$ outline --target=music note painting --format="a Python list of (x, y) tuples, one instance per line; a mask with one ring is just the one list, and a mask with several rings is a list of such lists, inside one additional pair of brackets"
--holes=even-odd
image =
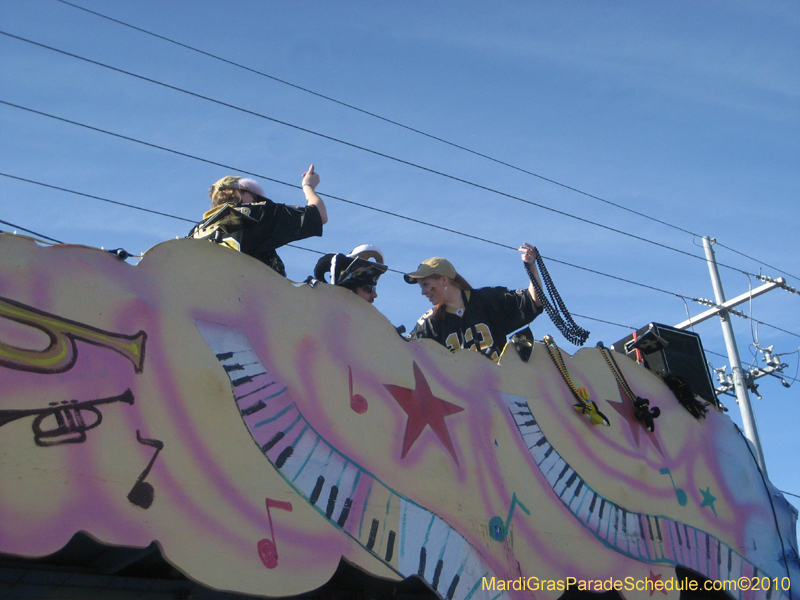
[(269, 520), (271, 539), (263, 539), (258, 542), (258, 553), (264, 565), (269, 569), (274, 569), (278, 564), (278, 559), (277, 542), (276, 542), (270, 507), (277, 508), (289, 512), (293, 511), (291, 502), (280, 501), (268, 498), (266, 498), (266, 508)]
[(158, 440), (142, 438), (138, 429), (136, 435), (138, 442), (144, 445), (152, 447), (156, 449), (151, 459), (134, 484), (127, 497), (131, 503), (144, 509), (148, 509), (151, 505), (154, 499), (155, 493), (154, 487), (148, 482), (144, 481), (154, 464), (159, 453), (164, 448), (164, 443)]

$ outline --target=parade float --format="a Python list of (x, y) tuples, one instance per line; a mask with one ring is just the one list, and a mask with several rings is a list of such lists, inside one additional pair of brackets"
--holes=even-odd
[(712, 405), (693, 413), (662, 378), (628, 357), (599, 346), (582, 348), (572, 355), (552, 343), (508, 344), (498, 364), (472, 351), (451, 352), (429, 340), (407, 342), (376, 308), (336, 285), (295, 285), (251, 258), (200, 240), (174, 240), (154, 246), (135, 266), (104, 250), (64, 245), (45, 247), (19, 236), (1, 234), (0, 249), (0, 554), (29, 562), (59, 553), (78, 533), (108, 548), (156, 548), (170, 566), (207, 589), (259, 597), (307, 596), (327, 584), (343, 563), (378, 582), (419, 581), (428, 593), (441, 599), (598, 597), (712, 597), (709, 592), (689, 595), (690, 582), (733, 598), (790, 598), (799, 581), (794, 510), (758, 469), (750, 447), (729, 417)]

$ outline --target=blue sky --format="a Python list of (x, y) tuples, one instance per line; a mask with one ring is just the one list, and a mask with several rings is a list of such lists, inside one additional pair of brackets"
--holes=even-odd
[[(800, 5), (791, 1), (623, 2), (433, 2), (117, 1), (75, 0), (80, 6), (261, 72), (268, 77), (216, 60), (55, 0), (0, 0), (0, 128), (0, 219), (65, 242), (142, 252), (162, 241), (186, 235), (192, 224), (13, 179), (21, 178), (197, 221), (208, 206), (207, 187), (225, 174), (254, 173), (273, 200), (302, 204), (301, 174), (314, 162), (331, 219), (322, 236), (281, 251), (290, 280), (309, 276), (321, 252), (347, 251), (364, 242), (379, 245), (393, 271), (410, 271), (429, 256), (445, 255), (474, 286), (525, 287), (526, 277), (515, 249), (524, 240), (539, 246), (562, 297), (580, 325), (593, 332), (587, 345), (611, 344), (650, 322), (673, 325), (706, 309), (690, 298), (714, 298), (699, 236), (715, 237), (722, 281), (729, 299), (761, 284), (751, 274), (781, 277), (800, 289), (799, 217), (800, 161)], [(781, 489), (800, 496), (797, 424), (800, 420), (797, 373), (800, 338), (800, 296), (777, 289), (739, 308), (757, 320), (733, 318), (741, 361), (763, 365), (754, 343), (784, 355), (788, 389), (773, 377), (759, 379), (762, 400), (752, 399), (771, 480)], [(394, 324), (410, 327), (429, 304), (395, 272), (383, 276), (375, 306)], [(717, 318), (696, 327), (714, 367), (729, 365)], [(190, 92), (185, 93), (19, 40), (7, 33)], [(531, 327), (537, 339), (550, 332), (567, 351), (575, 352), (543, 315)], [(734, 398), (723, 396), (733, 421), (742, 423)], [(405, 128), (326, 99), (321, 95), (402, 124)], [(111, 135), (52, 118), (55, 116), (118, 135)]]

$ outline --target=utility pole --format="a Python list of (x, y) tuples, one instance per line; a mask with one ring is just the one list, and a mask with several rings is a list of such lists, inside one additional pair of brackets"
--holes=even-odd
[[(713, 317), (719, 314), (732, 371), (731, 377), (723, 375), (726, 368), (715, 370), (720, 376), (721, 386), (715, 391), (727, 393), (733, 386), (745, 430), (745, 437), (755, 446), (756, 460), (762, 472), (767, 473), (762, 449), (748, 392), (748, 387), (753, 390), (760, 399), (754, 381), (760, 377), (768, 375), (774, 376), (788, 366), (780, 360), (780, 356), (772, 353), (773, 345), (761, 351), (767, 364), (765, 368), (751, 368), (745, 373), (742, 368), (730, 319), (731, 314), (744, 317), (748, 316), (733, 308), (739, 305), (776, 288), (780, 288), (791, 293), (800, 295), (800, 291), (787, 285), (783, 278), (774, 279), (760, 274), (757, 278), (767, 283), (726, 302), (712, 245), (717, 241), (703, 236), (703, 244), (715, 294), (716, 302), (694, 298), (693, 300), (715, 307), (675, 325), (675, 329), (686, 329)], [(786, 387), (791, 386), (782, 378), (781, 383)]]
[[(728, 303), (725, 298), (712, 245), (716, 241), (703, 236), (703, 244), (718, 308), (701, 315), (703, 319), (692, 319), (680, 324), (675, 328), (684, 329), (715, 314), (719, 314), (728, 355), (732, 371), (734, 387), (741, 414), (745, 432), (745, 437), (752, 442), (755, 448), (756, 460), (763, 473), (767, 476), (767, 471), (760, 441), (741, 363), (728, 311), (735, 305), (743, 301), (738, 298)], [(776, 287), (780, 287), (783, 281), (779, 280), (760, 287), (751, 294), (745, 295), (748, 299), (754, 295), (758, 295)]]

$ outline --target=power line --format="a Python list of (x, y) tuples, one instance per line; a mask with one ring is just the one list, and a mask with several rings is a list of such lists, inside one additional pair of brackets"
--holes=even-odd
[[(421, 165), (324, 134), (222, 101), (218, 100), (112, 66), (65, 51), (0, 30), (0, 34), (39, 47), (126, 75), (238, 111), (353, 148), (415, 168), (495, 194), (535, 206), (544, 210), (613, 232), (705, 262), (706, 258), (652, 240), (587, 219), (517, 196)], [(748, 273), (738, 268), (717, 262), (718, 265), (739, 272)]]
[[(15, 108), (95, 131), (199, 161), (229, 169), (294, 188), (293, 184), (278, 180), (259, 173), (242, 170), (235, 167), (182, 152), (88, 125), (11, 103), (0, 99), (0, 103)], [(326, 195), (326, 197), (385, 214), (493, 245), (508, 249), (517, 250), (512, 246), (417, 219), (389, 211), (331, 195)], [(598, 275), (647, 289), (678, 297), (685, 300), (687, 296), (585, 267), (550, 257), (543, 257), (553, 262)], [(0, 172), (0, 175), (58, 189), (79, 195), (113, 203), (189, 222), (195, 222), (192, 220), (110, 200), (45, 184), (6, 174)], [(791, 335), (800, 336), (764, 322), (755, 321), (759, 323)]]
[(230, 65), (331, 102), (450, 146), (532, 176), (547, 182), (610, 205), (688, 234), (699, 237), (700, 235), (683, 228), (640, 212), (571, 186), (466, 147), (437, 136), (361, 108), (269, 74), (178, 41), (106, 15), (63, 0), (55, 0), (64, 4), (134, 30)]
[[(236, 167), (197, 156), (106, 130), (40, 111), (8, 102), (0, 99), (0, 104), (5, 105), (63, 122), (157, 149), (202, 162), (259, 178), (292, 188), (296, 188), (296, 185), (254, 172), (241, 169)], [(356, 206), (434, 228), (505, 248), (517, 249), (511, 246), (441, 226), (417, 219), (336, 196), (325, 194), (326, 197)], [(71, 192), (82, 195), (80, 192)], [(550, 259), (556, 262), (560, 262), (555, 259)]]
[(10, 227), (12, 227), (16, 230), (21, 230), (32, 234), (38, 237), (46, 239), (59, 244), (65, 243), (55, 239), (36, 232), (8, 222), (0, 219), (0, 223), (4, 224)]
[[(123, 21), (64, 0), (55, 0), (66, 5), (191, 51), (293, 88), (388, 123), (442, 143), (542, 180), (644, 218), (696, 237), (703, 237), (689, 230), (619, 204), (504, 161), (471, 149), (437, 136), (361, 108), (269, 74), (178, 41)], [(718, 243), (718, 245), (740, 255), (777, 271), (798, 279), (800, 278), (777, 267)]]
[(720, 247), (724, 248), (739, 255), (749, 259), (753, 261), (764, 265), (776, 271), (781, 272), (792, 277), (796, 279), (800, 279), (800, 277), (787, 272), (755, 258), (747, 255), (721, 243), (717, 242), (716, 245)]
[[(293, 184), (278, 180), (258, 173), (242, 170), (235, 167), (133, 138), (46, 113), (33, 109), (14, 104), (0, 99), (0, 103), (12, 107), (116, 137), (210, 164), (257, 177), (283, 185), (294, 188)], [(326, 195), (326, 197), (416, 223), (507, 249), (517, 250), (512, 246), (417, 219), (335, 196)], [(685, 301), (688, 297), (681, 294), (584, 267), (549, 257), (543, 257), (550, 261), (594, 274), (680, 298)], [(800, 336), (771, 324), (751, 319), (758, 323), (796, 337)], [(191, 222), (191, 220), (146, 209), (141, 209), (149, 212)], [(108, 200), (68, 190), (64, 190), (73, 193), (106, 201)], [(0, 173), (2, 175), (18, 179), (22, 178)], [(33, 183), (38, 183), (31, 180), (24, 180)], [(114, 201), (108, 201), (113, 203), (122, 204)], [(138, 208), (131, 205), (125, 205), (134, 208)]]
[[(1, 172), (0, 176), (84, 197), (191, 223), (195, 223), (195, 220), (149, 209), (135, 205), (121, 202), (74, 190)], [(491, 244), (507, 249), (516, 250), (514, 246), (503, 244), (419, 220), (333, 196), (326, 195), (326, 197), (387, 214), (392, 216), (449, 232), (458, 235)], [(546, 260), (648, 289), (679, 297), (685, 301), (687, 297), (677, 293), (664, 290), (570, 263), (549, 257), (543, 256)], [(294, 185), (256, 173), (246, 171), (211, 161), (123, 136), (128, 140), (143, 144), (191, 158), (254, 176), (290, 187), (295, 187)], [(635, 331), (634, 327), (575, 313), (575, 316)], [(60, 244), (65, 243), (58, 240), (12, 224), (0, 219), (0, 223), (25, 231)], [(800, 335), (745, 315), (745, 317), (757, 323), (796, 337)], [(323, 252), (288, 243), (290, 247), (318, 254), (324, 254)], [(387, 269), (400, 275), (404, 272), (393, 269)], [(89, 127), (91, 129), (106, 133), (102, 130)], [(10, 104), (1, 100), (1, 104)]]
[(157, 211), (134, 205), (125, 203), (96, 196), (87, 193), (79, 192), (65, 188), (33, 180), (0, 172), (0, 176), (18, 180), (37, 185), (85, 197), (134, 209), (162, 216), (192, 223), (196, 223), (197, 220), (180, 217), (170, 214)]
[[(0, 176), (6, 177), (29, 183), (46, 187), (57, 190), (130, 208), (147, 212), (153, 212), (158, 215), (195, 223), (195, 221), (181, 217), (165, 213), (161, 213), (133, 205), (112, 200), (73, 190), (3, 173), (0, 173)], [(25, 231), (38, 237), (47, 239), (60, 244), (66, 243), (22, 227), (0, 220), (0, 223), (5, 224), (17, 230)], [(574, 313), (575, 316), (589, 320), (628, 329), (635, 330), (636, 328), (584, 315)], [(324, 256), (324, 252), (291, 243), (286, 246)], [(387, 271), (396, 273), (401, 275), (405, 272), (387, 267)]]
[[(278, 120), (268, 116), (217, 100), (111, 66), (1, 31), (3, 35), (74, 58), (196, 97), (284, 125), (393, 160), (494, 193), (514, 199), (596, 226), (704, 261), (702, 257), (619, 230), (515, 196), (466, 180), (335, 138), (301, 127)], [(51, 115), (0, 100), (3, 104), (53, 118), (125, 139), (221, 166), (227, 166), (152, 144)], [(332, 196), (329, 197), (446, 231), (506, 248), (515, 249), (510, 246), (401, 215)], [(553, 261), (624, 282), (683, 298), (683, 295), (576, 265), (553, 259), (548, 259)], [(285, 185), (292, 185), (255, 173), (247, 173)], [(718, 263), (720, 265), (749, 275), (753, 275), (734, 267)], [(787, 333), (792, 333), (765, 323), (761, 323)], [(148, 212), (170, 216), (147, 209), (142, 209)]]
[(728, 359), (728, 356), (714, 351), (704, 349), (704, 352), (707, 354), (713, 354), (722, 358), (727, 359)]
[[(195, 220), (177, 216), (81, 192), (1, 172), (1, 176), (52, 189), (166, 217), (195, 224)], [(369, 206), (342, 198), (326, 195), (326, 197), (423, 225), (507, 249), (516, 250), (514, 246), (504, 244), (416, 219)], [(686, 300), (686, 296), (584, 267), (549, 257), (545, 256), (546, 260), (648, 289), (660, 292)], [(296, 187), (292, 184), (285, 182), (256, 173), (241, 170), (231, 166), (221, 164), (187, 154), (144, 142), (125, 136), (121, 136), (125, 139), (150, 146), (190, 158), (254, 176), (290, 187)], [(800, 335), (762, 321), (754, 319), (750, 316), (745, 316), (747, 319), (796, 337)], [(635, 330), (636, 328), (583, 315), (575, 315), (579, 317), (628, 329)], [(321, 252), (292, 244), (288, 245), (292, 247), (315, 253), (322, 254)], [(39, 234), (34, 234), (57, 242), (64, 243)], [(92, 127), (88, 128), (105, 133), (110, 133)], [(46, 116), (51, 116), (37, 111), (31, 111)], [(402, 274), (402, 271), (389, 270)], [(1, 104), (10, 104), (1, 100)], [(80, 124), (70, 121), (66, 121), (73, 124)], [(64, 120), (57, 117), (52, 117), (60, 120)]]
[[(1, 104), (43, 116), (122, 139), (216, 166), (235, 171), (293, 188), (295, 185), (254, 172), (243, 170), (233, 166), (214, 161), (120, 134), (40, 111), (8, 102), (0, 99)], [(336, 200), (437, 229), (504, 248), (517, 250), (512, 246), (417, 219), (336, 196), (326, 194), (326, 197)], [(549, 257), (543, 257), (551, 261), (588, 272), (673, 296), (688, 298), (687, 296), (591, 269)], [(80, 195), (80, 192), (72, 192)]]
[[(125, 136), (31, 109), (16, 105), (0, 100), (0, 104), (7, 105), (61, 121), (87, 128), (91, 130), (107, 134), (185, 157), (228, 169), (293, 188), (297, 186), (264, 175), (220, 163)], [(326, 194), (325, 197), (336, 200), (422, 225), (437, 229), (507, 249), (517, 250), (516, 247), (452, 229), (382, 209), (377, 208), (339, 197)], [(549, 257), (543, 256), (547, 260), (570, 267), (673, 296), (684, 298), (688, 298), (680, 294), (591, 269)], [(3, 173), (0, 175), (34, 184), (63, 190), (70, 193), (134, 208), (137, 207), (87, 194)], [(146, 209), (142, 210), (194, 223), (195, 221)]]
[(609, 321), (596, 318), (576, 313), (571, 313), (575, 316), (580, 318), (594, 321), (630, 330), (636, 331), (638, 328), (627, 325), (616, 323)]
[(800, 335), (778, 327), (753, 318), (749, 316), (744, 317), (750, 319), (760, 325), (764, 325), (771, 328), (793, 336), (800, 338)]

